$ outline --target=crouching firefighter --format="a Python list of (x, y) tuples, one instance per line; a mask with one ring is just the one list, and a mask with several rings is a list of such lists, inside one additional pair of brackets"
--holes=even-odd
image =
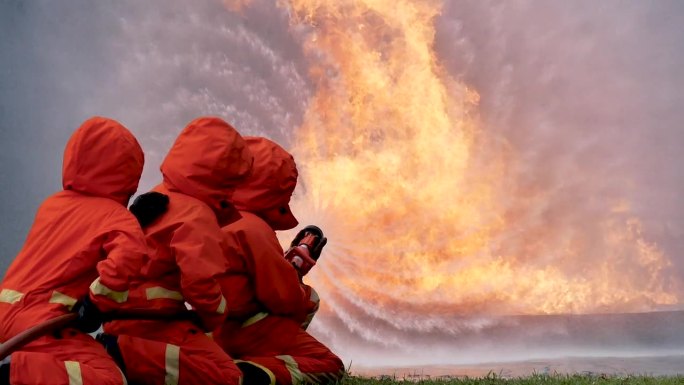
[[(91, 288), (92, 299), (102, 312), (123, 312), (144, 309), (158, 312), (159, 318), (149, 317), (136, 320), (115, 320), (104, 324), (105, 340), (112, 355), (120, 357), (126, 376), (131, 383), (137, 385), (150, 384), (197, 384), (240, 385), (242, 374), (232, 360), (206, 333), (223, 323), (227, 309), (227, 302), (217, 279), (227, 271), (227, 262), (224, 256), (228, 249), (220, 227), (240, 217), (234, 207), (228, 203), (233, 190), (250, 172), (253, 159), (243, 139), (233, 127), (221, 119), (206, 117), (194, 120), (185, 127), (176, 140), (162, 164), (163, 182), (153, 190), (169, 197), (167, 212), (143, 228), (152, 252), (139, 280), (131, 283), (129, 291), (121, 292), (107, 284), (116, 281), (114, 277), (103, 273)], [(132, 211), (145, 209), (134, 205)], [(188, 311), (186, 303), (191, 306), (192, 311)]]
[[(274, 231), (294, 228), (298, 223), (289, 207), (290, 198), (295, 188), (298, 174), (293, 157), (277, 144), (265, 138), (246, 136), (246, 142), (255, 159), (251, 176), (235, 190), (232, 201), (242, 218), (222, 229), (232, 251), (225, 255), (229, 265), (228, 274), (221, 279), (221, 285), (228, 298), (228, 315), (225, 323), (214, 332), (214, 337), (227, 353), (235, 358), (238, 366), (243, 371), (245, 384), (256, 385), (266, 384), (293, 385), (308, 383), (327, 384), (338, 382), (344, 374), (343, 362), (325, 346), (304, 330), (318, 306), (318, 296), (314, 290), (301, 282), (301, 277), (306, 271), (297, 271), (292, 265), (303, 266), (301, 262), (308, 262), (307, 271), (319, 255), (326, 241), (318, 228), (319, 241), (310, 251), (310, 255), (288, 253), (290, 261), (286, 259)], [(300, 233), (293, 245), (303, 247), (305, 231)]]
[[(126, 209), (129, 199), (136, 191), (143, 167), (144, 159), (143, 152), (134, 136), (121, 124), (108, 118), (94, 117), (84, 122), (69, 139), (64, 154), (62, 182), (63, 190), (47, 198), (39, 208), (25, 244), (10, 266), (0, 287), (0, 341), (4, 343), (31, 328), (64, 316), (82, 305), (81, 299), (87, 297), (89, 285), (100, 273), (112, 278), (111, 289), (122, 292), (128, 289), (129, 278), (137, 274), (149, 254), (142, 230), (135, 217)], [(78, 328), (83, 325), (74, 324), (47, 335), (38, 337), (8, 356), (0, 367), (0, 383), (54, 385), (96, 384), (119, 385), (126, 382), (120, 370), (101, 345)]]

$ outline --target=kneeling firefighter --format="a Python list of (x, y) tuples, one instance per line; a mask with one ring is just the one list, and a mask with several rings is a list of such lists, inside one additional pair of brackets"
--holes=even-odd
[[(125, 207), (137, 189), (144, 162), (143, 152), (134, 136), (120, 123), (108, 118), (95, 117), (85, 121), (75, 132), (66, 145), (62, 173), (63, 190), (47, 198), (39, 208), (25, 244), (10, 266), (0, 287), (0, 340), (4, 343), (31, 328), (67, 314), (81, 305), (88, 294), (88, 287), (100, 273), (110, 278), (106, 283), (114, 290), (127, 291), (130, 277), (137, 275), (149, 255), (143, 232), (135, 217)], [(72, 385), (77, 384), (124, 384), (125, 380), (119, 368), (99, 343), (76, 327), (66, 327), (51, 334), (37, 338), (10, 355), (0, 368), (0, 384)]]
[[(91, 286), (92, 296), (98, 308), (105, 312), (124, 309), (151, 309), (169, 318), (165, 320), (116, 320), (104, 324), (105, 340), (113, 356), (119, 356), (128, 380), (136, 385), (149, 384), (226, 384), (237, 385), (241, 383), (242, 374), (230, 357), (205, 334), (223, 323), (227, 310), (227, 302), (218, 280), (228, 269), (225, 257), (228, 249), (220, 228), (240, 217), (229, 201), (233, 190), (251, 171), (253, 158), (240, 134), (230, 125), (219, 118), (203, 117), (190, 122), (179, 135), (162, 164), (163, 182), (153, 190), (169, 196), (168, 209), (164, 214), (144, 228), (147, 241), (153, 250), (148, 263), (141, 272), (143, 278), (131, 284), (131, 290), (121, 292), (105, 283), (104, 279), (112, 283), (112, 278), (103, 276)], [(192, 313), (187, 310), (186, 303), (192, 307)]]
[[(214, 332), (214, 338), (228, 354), (234, 357), (244, 376), (245, 385), (275, 384), (284, 385), (311, 383), (316, 384), (336, 383), (344, 374), (343, 362), (325, 346), (305, 331), (305, 327), (318, 306), (318, 296), (312, 288), (302, 283), (300, 274), (286, 258), (274, 231), (294, 228), (298, 223), (289, 207), (290, 198), (295, 188), (298, 174), (293, 157), (277, 144), (265, 138), (245, 137), (248, 147), (255, 157), (252, 175), (234, 191), (232, 201), (242, 218), (223, 228), (225, 238), (233, 251), (225, 255), (229, 266), (228, 274), (221, 278), (221, 285), (228, 298), (228, 315), (225, 323)], [(311, 252), (312, 256), (302, 256), (309, 261), (317, 259), (326, 240), (322, 239)]]

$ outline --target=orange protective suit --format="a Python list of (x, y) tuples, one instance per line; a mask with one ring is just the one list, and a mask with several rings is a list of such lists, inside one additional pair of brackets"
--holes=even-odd
[[(228, 202), (233, 189), (251, 170), (253, 159), (243, 139), (232, 126), (218, 118), (198, 118), (190, 123), (180, 134), (162, 164), (163, 183), (154, 189), (169, 196), (168, 211), (144, 230), (149, 244), (155, 251), (151, 254), (149, 263), (141, 270), (143, 276), (128, 292), (119, 292), (110, 285), (118, 284), (116, 277), (103, 274), (90, 290), (100, 310), (147, 308), (156, 310), (161, 314), (184, 313), (186, 301), (197, 313), (206, 330), (211, 330), (224, 321), (227, 307), (226, 299), (217, 280), (229, 269), (224, 255), (228, 252), (220, 225), (237, 219), (237, 211)], [(220, 349), (202, 329), (188, 320), (162, 321), (142, 321), (116, 321), (105, 324), (104, 331), (117, 336), (128, 379), (137, 384), (239, 384), (242, 374), (226, 353)]]
[(249, 179), (237, 188), (233, 196), (233, 203), (240, 212), (241, 219), (223, 228), (230, 247), (239, 252), (227, 254), (229, 273), (221, 279), (222, 288), (228, 296), (228, 314), (226, 323), (215, 331), (214, 338), (234, 358), (255, 364), (265, 370), (271, 378), (271, 383), (282, 385), (309, 383), (320, 384), (337, 382), (345, 372), (342, 361), (325, 346), (305, 331), (302, 325), (307, 319), (307, 315), (318, 308), (318, 297), (313, 289), (301, 283), (296, 271), (285, 259), (274, 230), (292, 228), (298, 224), (288, 205), (296, 184), (297, 172), (293, 157), (275, 143), (265, 138), (246, 137), (246, 141), (255, 158), (254, 168)]
[[(0, 338), (3, 342), (28, 328), (70, 311), (76, 301), (88, 295), (88, 287), (101, 272), (116, 278), (115, 290), (125, 290), (129, 277), (137, 273), (148, 252), (143, 233), (136, 219), (126, 208), (127, 201), (136, 192), (144, 161), (143, 152), (133, 135), (122, 125), (111, 119), (96, 117), (84, 122), (72, 136), (66, 147), (63, 166), (63, 190), (47, 198), (40, 207), (24, 246), (9, 268), (0, 288)], [(10, 379), (12, 384), (70, 385), (77, 384), (121, 384), (125, 382), (121, 372), (99, 343), (89, 336), (74, 329), (66, 329), (54, 336), (44, 336), (32, 342), (11, 356)]]

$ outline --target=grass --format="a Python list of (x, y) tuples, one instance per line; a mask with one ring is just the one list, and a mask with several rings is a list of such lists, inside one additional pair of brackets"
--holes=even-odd
[(574, 375), (556, 374), (551, 375), (543, 374), (535, 374), (528, 377), (514, 378), (503, 378), (491, 373), (487, 376), (482, 378), (454, 377), (444, 376), (436, 378), (395, 378), (388, 376), (383, 376), (379, 378), (369, 378), (354, 376), (349, 376), (342, 381), (340, 385), (392, 385), (396, 384), (409, 385), (417, 384), (426, 385), (495, 385), (503, 384), (512, 385), (589, 385), (616, 385), (649, 384), (665, 385), (676, 384), (684, 384), (684, 376), (663, 377), (641, 376), (624, 376), (592, 375), (578, 374)]

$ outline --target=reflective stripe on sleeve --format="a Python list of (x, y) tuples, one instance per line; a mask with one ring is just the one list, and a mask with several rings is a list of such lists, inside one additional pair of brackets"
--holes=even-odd
[(81, 373), (80, 363), (76, 361), (64, 361), (65, 367), (68, 375), (69, 381), (69, 385), (83, 385), (83, 381)]
[(270, 314), (266, 312), (260, 312), (249, 318), (242, 323), (241, 328), (244, 328), (253, 324), (265, 318)]
[(51, 297), (48, 303), (59, 304), (66, 306), (68, 310), (71, 310), (76, 303), (77, 303), (77, 299), (62, 293), (54, 290)]
[(284, 362), (287, 369), (290, 372), (292, 381), (292, 385), (298, 385), (304, 383), (304, 377), (302, 373), (298, 368), (298, 364), (291, 355), (279, 355), (275, 357)]
[(118, 303), (122, 303), (127, 301), (129, 292), (128, 290), (124, 291), (116, 291), (111, 289), (100, 282), (100, 278), (99, 277), (91, 284), (90, 288), (91, 292), (95, 295), (102, 295)]
[(226, 298), (225, 298), (222, 294), (220, 303), (216, 311), (219, 314), (224, 314), (226, 310), (227, 304)]
[(180, 292), (167, 289), (166, 288), (157, 286), (158, 287), (151, 287), (146, 289), (146, 297), (148, 300), (159, 299), (170, 299), (180, 301), (185, 301), (182, 295)]
[(0, 292), (0, 302), (6, 303), (13, 304), (19, 301), (20, 301), (24, 294), (18, 291), (13, 290), (9, 289), (2, 289)]
[(164, 385), (178, 385), (179, 380), (180, 348), (179, 346), (171, 344), (167, 344), (165, 354), (165, 370), (166, 372)]

